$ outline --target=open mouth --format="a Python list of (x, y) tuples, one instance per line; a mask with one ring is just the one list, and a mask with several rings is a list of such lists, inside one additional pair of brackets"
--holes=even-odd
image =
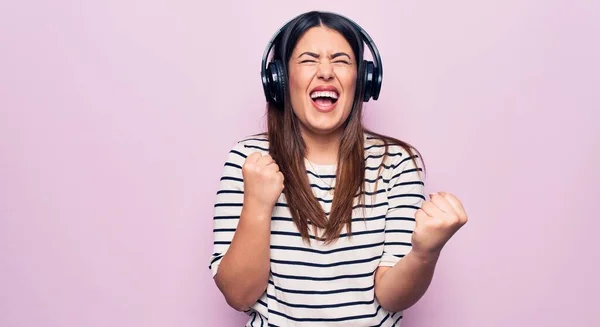
[(339, 97), (339, 93), (335, 90), (315, 90), (310, 93), (311, 98), (314, 106), (319, 110), (323, 111), (327, 111), (332, 110), (337, 102)]

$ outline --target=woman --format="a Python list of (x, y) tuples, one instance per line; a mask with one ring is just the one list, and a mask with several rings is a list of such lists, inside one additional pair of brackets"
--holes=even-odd
[[(403, 310), (414, 304), (428, 288), (441, 250), (448, 240), (467, 220), (463, 207), (455, 196), (442, 192), (430, 195), (429, 201), (424, 197), (423, 166), (417, 151), (405, 142), (364, 129), (361, 120), (363, 102), (378, 96), (381, 79), (381, 63), (376, 49), (365, 32), (348, 19), (332, 13), (309, 12), (296, 17), (283, 27), (273, 40), (273, 61), (262, 72), (268, 104), (268, 132), (243, 139), (233, 147), (226, 162), (215, 206), (214, 229), (214, 252), (210, 259), (214, 280), (230, 306), (250, 315), (247, 326), (340, 326), (398, 326)], [(379, 65), (363, 61), (363, 39), (371, 49)]]

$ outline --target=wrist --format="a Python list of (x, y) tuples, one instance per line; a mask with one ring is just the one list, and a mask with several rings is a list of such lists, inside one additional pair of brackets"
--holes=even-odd
[(274, 206), (270, 206), (259, 203), (252, 201), (244, 201), (242, 209), (242, 215), (245, 216), (250, 217), (254, 220), (270, 220), (272, 215), (273, 209)]
[(411, 252), (414, 258), (418, 260), (419, 262), (427, 264), (430, 263), (436, 263), (439, 258), (441, 251), (429, 251), (425, 250), (425, 251), (413, 248)]

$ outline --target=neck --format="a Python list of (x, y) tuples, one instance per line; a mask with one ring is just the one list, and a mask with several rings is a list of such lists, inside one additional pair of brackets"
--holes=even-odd
[(306, 158), (312, 163), (320, 165), (333, 165), (337, 164), (339, 147), (341, 142), (342, 130), (341, 129), (333, 133), (327, 134), (316, 134), (309, 131), (302, 131), (302, 135), (306, 146)]

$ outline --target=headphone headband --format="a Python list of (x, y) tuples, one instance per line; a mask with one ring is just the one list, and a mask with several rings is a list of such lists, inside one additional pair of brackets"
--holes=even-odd
[[(272, 37), (269, 41), (264, 51), (261, 63), (261, 77), (266, 99), (268, 101), (281, 106), (283, 101), (283, 93), (285, 89), (285, 79), (281, 62), (275, 61), (267, 64), (269, 55), (277, 40), (285, 29), (300, 16), (297, 16), (290, 20), (280, 28)], [(372, 55), (374, 62), (365, 60), (365, 68), (363, 85), (364, 93), (363, 101), (368, 102), (370, 98), (377, 101), (381, 89), (383, 73), (382, 61), (378, 50), (374, 42), (370, 36), (362, 27), (352, 20), (337, 13), (323, 12), (319, 12), (335, 15), (347, 21), (359, 32), (362, 37), (362, 41), (367, 45)]]

